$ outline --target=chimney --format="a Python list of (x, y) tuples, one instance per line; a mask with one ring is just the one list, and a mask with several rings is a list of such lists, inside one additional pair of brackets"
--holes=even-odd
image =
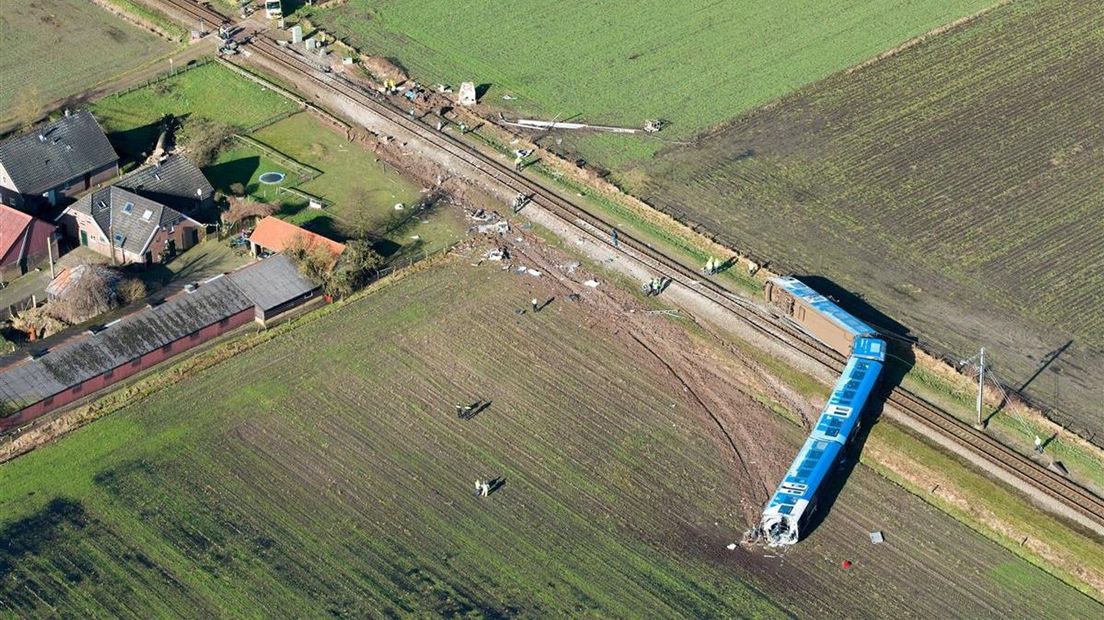
[(46, 137), (44, 134), (40, 133), (38, 136), (40, 142), (45, 143), (46, 141)]
[(70, 115), (70, 111), (67, 107), (64, 111), (64, 115), (65, 117), (69, 117)]

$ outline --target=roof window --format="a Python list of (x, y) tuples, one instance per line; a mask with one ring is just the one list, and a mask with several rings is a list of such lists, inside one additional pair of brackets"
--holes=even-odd
[(122, 210), (123, 213), (129, 214), (133, 212), (134, 204), (131, 202), (126, 202), (123, 207)]
[(153, 214), (152, 210), (146, 209), (143, 213), (141, 217), (142, 221), (150, 221), (151, 218)]
[(122, 245), (125, 241), (125, 235), (117, 231), (114, 235), (114, 242), (118, 245)]

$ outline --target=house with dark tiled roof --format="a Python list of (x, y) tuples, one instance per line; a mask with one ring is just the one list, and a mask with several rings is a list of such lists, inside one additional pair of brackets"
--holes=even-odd
[(115, 185), (183, 213), (190, 215), (211, 209), (214, 204), (214, 188), (196, 165), (184, 155), (171, 155), (157, 163), (145, 166), (125, 175), (117, 181)]
[(119, 159), (99, 124), (89, 111), (80, 111), (63, 117), (53, 122), (29, 132), (0, 142), (0, 203), (32, 213), (43, 201), (56, 206), (63, 198), (74, 196), (117, 175)]
[(79, 240), (79, 244), (111, 258), (116, 264), (165, 262), (199, 242), (204, 226), (197, 221), (165, 205), (117, 186), (109, 186), (85, 195), (65, 210), (58, 218), (68, 235)]
[(0, 280), (5, 281), (13, 279), (40, 265), (58, 257), (58, 251), (54, 225), (7, 206), (0, 205)]

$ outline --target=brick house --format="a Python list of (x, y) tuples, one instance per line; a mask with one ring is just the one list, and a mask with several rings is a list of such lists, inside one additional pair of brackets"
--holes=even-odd
[(55, 207), (66, 197), (73, 197), (118, 175), (119, 159), (97, 121), (89, 111), (81, 111), (63, 117), (31, 132), (0, 142), (0, 203), (28, 212), (35, 212), (43, 202)]
[(7, 206), (0, 205), (0, 281), (12, 280), (49, 261), (51, 256), (55, 259), (59, 256), (54, 225)]
[(87, 194), (64, 211), (57, 219), (70, 237), (79, 240), (80, 244), (108, 257), (118, 264), (166, 262), (199, 242), (205, 228), (199, 222), (167, 206), (116, 186), (110, 186)]

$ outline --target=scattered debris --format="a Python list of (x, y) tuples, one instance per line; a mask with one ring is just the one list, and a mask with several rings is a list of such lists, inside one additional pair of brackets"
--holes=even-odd
[(411, 235), (410, 238), (412, 240), (420, 240), (420, 235)]
[(846, 570), (851, 568), (853, 564), (850, 560), (844, 560), (841, 564), (842, 569)]
[(401, 203), (396, 203), (393, 208), (397, 211), (403, 210), (405, 207), (404, 203), (399, 202)]
[(726, 548), (730, 551), (734, 551), (737, 547), (736, 543), (729, 543)]
[(502, 94), (502, 99), (507, 101), (511, 101), (516, 99), (517, 98), (509, 94)]
[[(513, 213), (517, 213), (526, 205), (530, 202), (531, 198), (530, 196), (523, 193), (518, 193), (513, 200), (511, 207)], [(520, 156), (517, 161), (519, 161), (524, 158)], [(518, 151), (519, 154), (522, 151)]]
[(580, 300), (581, 299), (580, 295), (573, 293), (572, 293), (565, 296), (565, 299), (569, 301), (576, 302)]
[(648, 133), (655, 133), (667, 126), (667, 121), (662, 119), (650, 119), (645, 121), (644, 126), (644, 131)]
[(483, 255), (487, 260), (494, 261), (501, 261), (509, 258), (508, 250), (505, 248), (496, 248), (489, 251)]
[(873, 544), (879, 544), (884, 542), (884, 537), (882, 531), (875, 531), (870, 533), (870, 539)]
[(571, 261), (561, 266), (562, 269), (569, 274), (574, 274), (575, 270), (579, 268), (582, 264), (578, 261)]
[(500, 121), (506, 125), (529, 129), (548, 130), (560, 129), (577, 130), (585, 130), (611, 133), (636, 134), (641, 130), (633, 128), (611, 126), (593, 125), (582, 123), (578, 123), (554, 121), (545, 121), (533, 119), (518, 119), (514, 121), (509, 120), (500, 114)]
[(477, 95), (474, 83), (472, 82), (462, 82), (460, 86), (458, 97), (458, 104), (464, 106), (471, 106), (477, 104)]
[(525, 271), (530, 275), (535, 277), (539, 277), (543, 274), (540, 271), (530, 268)]
[(592, 288), (596, 288), (600, 285), (598, 281), (593, 279), (590, 279), (583, 282), (584, 286), (586, 286)]
[(671, 282), (671, 279), (666, 277), (657, 277), (650, 280), (642, 285), (642, 290), (646, 296), (656, 296), (663, 292)]
[(500, 220), (493, 223), (477, 225), (476, 230), (481, 234), (491, 233), (502, 234), (506, 234), (511, 230), (508, 222), (504, 220)]

